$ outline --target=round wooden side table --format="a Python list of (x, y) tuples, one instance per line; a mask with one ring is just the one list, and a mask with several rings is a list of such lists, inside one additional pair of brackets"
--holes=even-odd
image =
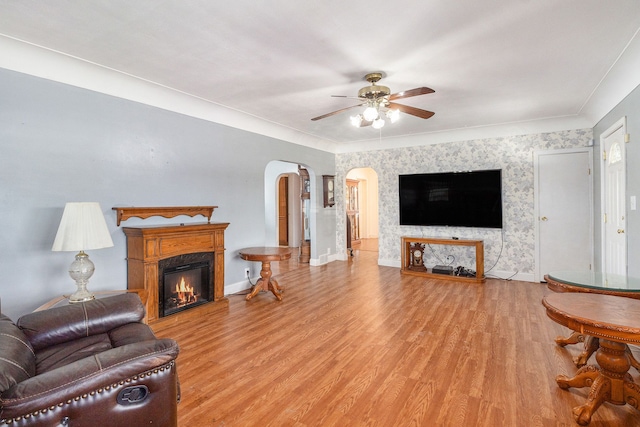
[[(640, 279), (626, 276), (589, 271), (557, 271), (544, 275), (548, 288), (555, 292), (570, 292), (593, 293), (611, 295), (640, 299)], [(578, 355), (572, 359), (577, 367), (585, 366), (592, 354), (599, 348), (599, 338), (575, 331), (568, 337), (559, 336), (555, 339), (556, 343), (562, 347), (573, 344), (584, 343), (584, 350)], [(640, 372), (640, 363), (630, 353), (632, 366)]]
[(271, 291), (278, 300), (282, 302), (282, 290), (279, 286), (275, 278), (272, 279), (271, 262), (276, 261), (282, 261), (291, 258), (291, 249), (282, 247), (252, 247), (239, 250), (239, 254), (242, 259), (250, 261), (257, 261), (262, 263), (262, 268), (260, 273), (261, 277), (253, 287), (252, 291), (246, 296), (246, 300), (250, 300), (262, 290), (267, 291)]
[(588, 425), (594, 412), (605, 401), (618, 405), (630, 404), (637, 409), (640, 402), (640, 386), (635, 383), (628, 371), (631, 365), (627, 344), (640, 344), (640, 300), (611, 295), (588, 293), (553, 293), (544, 297), (542, 301), (549, 317), (556, 322), (578, 332), (599, 338), (599, 346), (596, 353), (597, 365), (586, 365), (580, 368), (574, 377), (570, 378), (564, 375), (558, 375), (555, 380), (561, 389), (591, 387), (586, 403), (573, 409), (574, 420), (582, 426)]

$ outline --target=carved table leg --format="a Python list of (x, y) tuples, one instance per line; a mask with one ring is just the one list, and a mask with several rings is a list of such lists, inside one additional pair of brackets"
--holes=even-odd
[(569, 337), (565, 338), (561, 336), (558, 336), (555, 340), (555, 341), (558, 345), (563, 347), (567, 345), (576, 344), (580, 342), (584, 342), (585, 337), (582, 333), (578, 332), (573, 332)]
[(614, 404), (621, 405), (628, 403), (637, 408), (640, 396), (640, 388), (634, 382), (628, 371), (631, 365), (626, 344), (600, 339), (600, 347), (595, 355), (599, 368), (592, 366), (585, 366), (579, 369), (573, 379), (560, 374), (556, 379), (559, 387), (565, 389), (572, 387), (580, 387), (591, 386), (586, 403), (573, 409), (574, 419), (580, 425), (585, 426), (589, 424), (593, 414), (603, 402), (607, 401)]
[(577, 356), (573, 360), (577, 367), (581, 367), (586, 365), (591, 355), (597, 351), (599, 347), (599, 339), (595, 337), (591, 336), (585, 336), (584, 346), (584, 350)]
[(282, 301), (282, 294), (283, 290), (279, 287), (278, 283), (275, 278), (271, 278), (269, 284), (269, 289), (279, 301)]
[(581, 368), (577, 371), (574, 377), (570, 378), (565, 375), (559, 375), (556, 377), (556, 381), (559, 387), (563, 389), (574, 388), (580, 388), (584, 387), (591, 386), (600, 373), (597, 367), (592, 365), (588, 365)]
[(629, 357), (631, 366), (632, 366), (638, 371), (640, 371), (640, 362), (636, 359), (631, 351), (631, 350), (627, 345), (627, 354)]
[(637, 410), (640, 410), (640, 386), (634, 382), (630, 382), (624, 381), (624, 389), (626, 402), (632, 406)]
[(263, 290), (263, 279), (259, 279), (253, 287), (251, 291), (246, 297), (247, 301), (251, 299), (256, 295), (262, 290)]
[(559, 336), (554, 340), (559, 346), (563, 347), (567, 345), (577, 344), (584, 341), (584, 350), (577, 356), (572, 359), (577, 367), (584, 366), (593, 353), (598, 349), (599, 345), (598, 338), (590, 336), (577, 332), (573, 332), (570, 336), (566, 338)]

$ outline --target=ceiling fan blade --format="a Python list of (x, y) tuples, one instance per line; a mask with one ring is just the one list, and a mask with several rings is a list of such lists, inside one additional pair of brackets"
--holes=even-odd
[(404, 113), (412, 115), (420, 118), (427, 119), (433, 116), (435, 113), (430, 111), (424, 110), (409, 106), (401, 104), (390, 102), (387, 107), (390, 109), (396, 109)]
[(335, 111), (310, 119), (313, 121), (319, 120), (333, 115), (338, 114), (351, 109), (354, 108), (359, 107), (363, 104), (360, 104), (345, 108)]
[(338, 95), (337, 95), (331, 95), (331, 97), (343, 98), (352, 99), (362, 99), (357, 96)]
[(389, 100), (392, 100), (404, 98), (432, 93), (436, 92), (432, 89), (427, 87), (420, 87), (417, 88), (393, 94), (389, 96)]

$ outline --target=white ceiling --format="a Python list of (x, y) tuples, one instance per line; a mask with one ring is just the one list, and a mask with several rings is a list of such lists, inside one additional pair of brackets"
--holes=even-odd
[[(501, 126), (516, 131), (541, 123), (540, 129), (591, 126), (602, 116), (597, 107), (612, 108), (603, 92), (616, 91), (602, 82), (627, 80), (623, 95), (640, 82), (640, 73), (612, 72), (639, 54), (640, 0), (565, 0), (402, 0), (390, 1), (328, 0), (311, 2), (295, 0), (213, 2), (205, 0), (72, 0), (66, 1), (0, 0), (0, 59), (0, 66), (69, 83), (213, 120), (273, 136), (338, 152), (378, 145), (406, 144), (407, 138), (436, 141), (439, 135), (469, 135), (468, 130), (496, 129)], [(386, 77), (380, 82), (396, 92), (427, 85), (436, 93), (397, 101), (437, 113), (428, 121), (405, 115), (397, 124), (387, 124), (380, 132), (370, 128), (356, 129), (349, 124), (349, 111), (313, 123), (310, 118), (359, 103), (355, 100), (330, 97), (334, 95), (356, 96), (358, 89), (368, 84), (362, 77), (371, 71), (382, 71)]]

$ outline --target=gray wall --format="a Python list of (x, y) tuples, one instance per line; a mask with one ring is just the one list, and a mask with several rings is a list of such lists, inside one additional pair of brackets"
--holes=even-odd
[(627, 222), (626, 230), (628, 250), (628, 276), (640, 277), (640, 226), (640, 210), (629, 211), (629, 197), (633, 196), (640, 197), (640, 143), (640, 86), (638, 86), (601, 120), (594, 128), (594, 168), (596, 172), (594, 178), (594, 201), (596, 205), (595, 214), (595, 245), (596, 265), (598, 269), (602, 269), (601, 242), (602, 213), (600, 207), (600, 190), (601, 186), (600, 161), (601, 156), (600, 137), (605, 131), (621, 118), (626, 116), (627, 122), (627, 132), (630, 136), (630, 141), (626, 146), (627, 156), (626, 160), (627, 174), (626, 188), (627, 196), (627, 210), (626, 214)]
[[(211, 221), (231, 223), (226, 233), (225, 282), (226, 287), (242, 285), (244, 268), (249, 264), (237, 257), (237, 250), (243, 247), (265, 244), (267, 233), (265, 222), (265, 168), (273, 160), (304, 164), (317, 176), (335, 173), (335, 158), (332, 154), (90, 91), (6, 70), (0, 69), (0, 218), (2, 225), (0, 255), (2, 311), (13, 318), (30, 311), (53, 297), (74, 291), (75, 285), (66, 272), (75, 254), (50, 251), (66, 201), (96, 201), (102, 205), (115, 247), (88, 252), (97, 267), (89, 286), (91, 290), (126, 289), (126, 243), (124, 235), (115, 222), (114, 206), (167, 206), (218, 205)], [(335, 254), (335, 211), (324, 210), (317, 204), (314, 213), (316, 230), (322, 254), (329, 246)], [(179, 217), (169, 220), (157, 217), (145, 220), (129, 219), (120, 226), (130, 226), (203, 221), (202, 217)], [(322, 201), (322, 179), (315, 180), (315, 202)], [(316, 256), (316, 249), (312, 246), (312, 257)]]

